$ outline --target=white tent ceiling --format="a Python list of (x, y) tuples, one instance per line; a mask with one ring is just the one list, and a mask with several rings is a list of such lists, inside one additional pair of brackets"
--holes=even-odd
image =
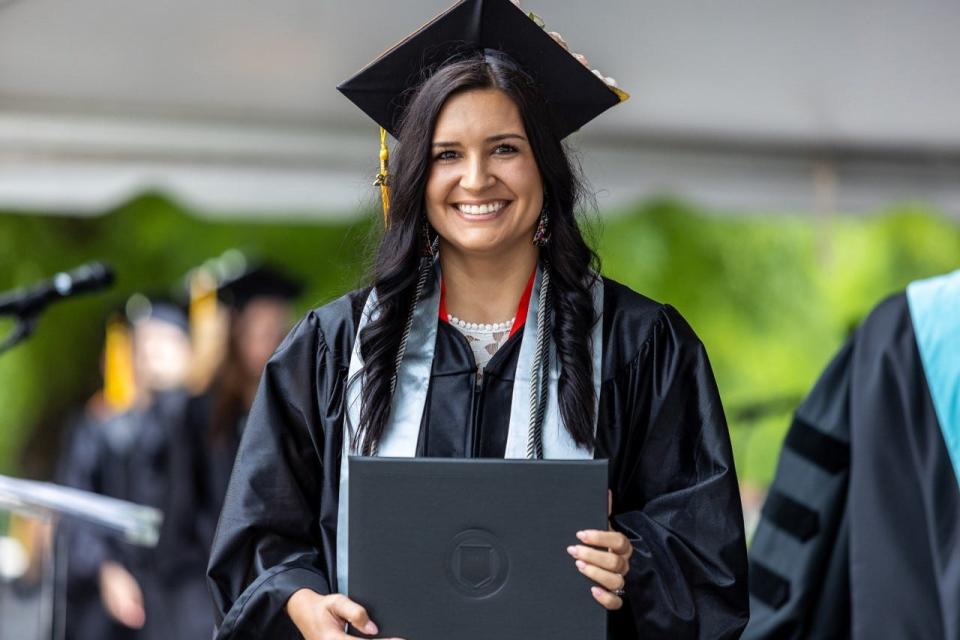
[[(309, 214), (348, 212), (367, 200), (376, 147), (375, 130), (333, 87), (370, 59), (447, 4), (449, 0), (270, 0), (170, 0), (148, 3), (125, 0), (10, 0), (0, 4), (0, 207), (79, 212), (99, 210), (144, 188), (165, 188), (208, 212)], [(630, 91), (634, 97), (574, 137), (602, 205), (622, 203), (653, 192), (678, 192), (720, 208), (811, 209), (824, 188), (829, 206), (859, 211), (895, 200), (925, 200), (960, 213), (960, 37), (960, 3), (950, 0), (785, 3), (756, 0), (657, 2), (618, 0), (594, 3), (525, 0), (525, 7), (535, 10), (595, 65)]]

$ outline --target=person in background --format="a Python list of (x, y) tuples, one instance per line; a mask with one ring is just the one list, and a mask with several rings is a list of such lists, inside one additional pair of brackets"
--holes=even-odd
[(137, 393), (129, 410), (107, 419), (98, 431), (100, 456), (98, 473), (102, 494), (157, 508), (165, 513), (157, 546), (151, 549), (132, 546), (112, 538), (105, 540), (106, 555), (99, 567), (100, 594), (105, 608), (111, 617), (125, 627), (138, 630), (133, 637), (187, 639), (205, 637), (191, 631), (192, 625), (200, 628), (181, 604), (203, 596), (202, 583), (190, 582), (191, 568), (203, 564), (203, 556), (199, 551), (183, 544), (177, 520), (166, 517), (180, 495), (193, 489), (171, 472), (172, 449), (178, 445), (173, 436), (176, 425), (182, 423), (187, 396), (183, 388), (190, 366), (191, 355), (186, 316), (180, 308), (162, 299), (148, 299), (137, 294), (128, 302), (127, 312), (132, 328), (132, 350)]
[(795, 413), (750, 551), (751, 620), (743, 637), (749, 639), (851, 638), (857, 640), (960, 638), (960, 362), (960, 270), (951, 274), (914, 283), (877, 306), (841, 349)]
[[(222, 284), (218, 292), (219, 302), (228, 308), (230, 317), (226, 353), (207, 389), (189, 399), (175, 436), (178, 446), (172, 449), (171, 475), (179, 479), (184, 488), (176, 493), (167, 515), (168, 527), (176, 531), (181, 548), (190, 550), (191, 558), (198, 554), (204, 562), (189, 566), (191, 584), (205, 584), (205, 566), (248, 412), (267, 361), (289, 329), (292, 316), (291, 301), (302, 292), (302, 283), (272, 267), (261, 266)], [(202, 623), (203, 635), (189, 636), (207, 639), (213, 634), (214, 615), (208, 592), (204, 588), (204, 593), (188, 603), (193, 618)]]
[[(107, 322), (101, 368), (103, 387), (88, 400), (80, 414), (74, 418), (67, 429), (56, 474), (56, 481), (60, 484), (100, 494), (106, 493), (102, 471), (106, 452), (102, 430), (106, 421), (129, 410), (137, 397), (136, 380), (134, 376), (130, 326), (123, 310), (112, 312)], [(99, 578), (100, 567), (106, 558), (106, 541), (97, 529), (79, 522), (68, 521), (62, 523), (58, 530), (67, 553), (67, 566), (62, 587), (65, 598), (65, 640), (113, 640), (131, 636), (132, 632), (108, 614), (100, 597)]]
[(194, 510), (198, 526), (197, 537), (207, 553), (210, 548), (245, 423), (265, 365), (292, 325), (293, 311), (290, 303), (301, 294), (303, 287), (300, 281), (269, 265), (261, 265), (220, 286), (218, 294), (220, 301), (230, 309), (230, 326), (226, 356), (207, 391), (191, 398), (187, 405), (184, 440), (190, 442), (188, 468), (184, 472), (194, 477), (195, 488), (193, 493), (198, 499)]

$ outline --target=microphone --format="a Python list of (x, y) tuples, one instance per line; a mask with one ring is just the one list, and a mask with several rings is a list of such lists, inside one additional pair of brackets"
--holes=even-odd
[(100, 290), (109, 287), (114, 282), (114, 272), (110, 266), (101, 262), (90, 262), (67, 272), (62, 272), (30, 288), (22, 288), (10, 293), (0, 295), (0, 315), (15, 315), (21, 317), (30, 317), (35, 315), (51, 302), (76, 295)]

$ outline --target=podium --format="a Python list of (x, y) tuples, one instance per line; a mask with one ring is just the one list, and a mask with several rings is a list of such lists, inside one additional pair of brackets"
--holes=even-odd
[(0, 640), (60, 640), (64, 635), (64, 588), (67, 557), (63, 537), (58, 535), (58, 525), (68, 521), (102, 529), (134, 545), (150, 547), (156, 546), (163, 514), (156, 509), (59, 485), (0, 476)]

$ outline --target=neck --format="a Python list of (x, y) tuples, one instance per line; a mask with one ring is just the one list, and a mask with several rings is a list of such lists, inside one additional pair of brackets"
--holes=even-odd
[(532, 247), (520, 255), (507, 258), (502, 255), (478, 256), (466, 256), (458, 252), (440, 249), (440, 261), (446, 292), (446, 310), (452, 315), (469, 322), (486, 323), (502, 322), (514, 316), (521, 297), (531, 274), (536, 267), (539, 251)]

